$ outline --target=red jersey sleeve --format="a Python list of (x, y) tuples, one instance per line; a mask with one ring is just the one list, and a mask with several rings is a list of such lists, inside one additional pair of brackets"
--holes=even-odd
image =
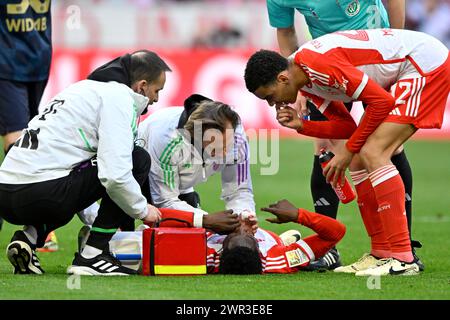
[(338, 55), (330, 54), (322, 54), (306, 49), (297, 53), (295, 57), (295, 61), (310, 77), (312, 81), (319, 84), (337, 88), (354, 100), (359, 100), (367, 105), (365, 115), (358, 127), (347, 142), (346, 146), (349, 151), (356, 153), (361, 149), (368, 137), (388, 115), (395, 106), (395, 100), (390, 93), (385, 90), (372, 80), (364, 73)]
[(353, 133), (357, 127), (354, 120), (342, 102), (334, 101), (329, 101), (313, 95), (307, 92), (302, 91), (301, 93), (314, 104), (317, 108), (329, 121), (318, 121), (302, 120), (303, 124), (301, 129), (297, 131), (298, 133), (309, 136), (318, 138), (335, 139), (348, 139)]
[(361, 92), (358, 99), (367, 105), (364, 115), (358, 127), (346, 144), (348, 150), (354, 153), (358, 153), (368, 138), (390, 113), (395, 106), (395, 98), (389, 93), (378, 85), (375, 81), (368, 79), (367, 84)]

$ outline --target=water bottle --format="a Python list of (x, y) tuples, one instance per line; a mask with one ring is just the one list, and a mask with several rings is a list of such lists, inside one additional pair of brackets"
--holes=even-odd
[[(340, 201), (345, 204), (350, 202), (353, 201), (356, 197), (356, 195), (350, 183), (346, 177), (344, 176), (345, 181), (343, 187), (341, 184), (341, 179), (338, 180), (338, 184), (335, 188), (333, 187), (334, 190)], [(329, 161), (334, 157), (333, 153), (329, 151), (325, 151), (325, 149), (321, 149), (320, 151), (319, 162), (320, 163), (322, 168), (325, 168)]]

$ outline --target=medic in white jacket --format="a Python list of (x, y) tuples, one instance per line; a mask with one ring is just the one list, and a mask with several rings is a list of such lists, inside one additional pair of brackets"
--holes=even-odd
[(227, 149), (226, 163), (219, 163), (197, 149), (178, 128), (180, 127), (180, 117), (187, 115), (184, 107), (169, 107), (157, 111), (140, 123), (138, 131), (138, 145), (140, 140), (151, 157), (151, 168), (149, 176), (152, 201), (156, 207), (190, 211), (195, 213), (194, 226), (201, 226), (201, 216), (209, 213), (199, 208), (195, 208), (186, 202), (179, 199), (180, 195), (193, 192), (196, 185), (206, 181), (212, 175), (220, 172), (222, 177), (222, 189), (221, 198), (225, 203), (226, 210), (231, 209), (234, 213), (239, 214), (245, 211), (255, 212), (255, 206), (249, 167), (249, 145), (242, 124), (238, 124), (235, 130), (233, 148)]
[(61, 178), (69, 175), (77, 165), (96, 156), (98, 165), (98, 177), (109, 195), (122, 210), (135, 219), (143, 219), (147, 214), (147, 202), (132, 174), (132, 153), (137, 133), (137, 119), (150, 102), (148, 98), (133, 91), (129, 86), (116, 82), (103, 82), (84, 80), (72, 85), (60, 93), (48, 105), (40, 117), (36, 117), (29, 122), (26, 132), (17, 143), (18, 148), (12, 148), (0, 169), (0, 182), (7, 184), (29, 184)]

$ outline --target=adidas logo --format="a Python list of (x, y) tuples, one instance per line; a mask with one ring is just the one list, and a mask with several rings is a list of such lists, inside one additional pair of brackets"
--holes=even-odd
[(330, 204), (326, 199), (322, 197), (323, 198), (321, 198), (315, 202), (314, 206), (329, 206)]
[(105, 260), (101, 260), (92, 265), (94, 266), (93, 267), (100, 269), (101, 271), (108, 272), (108, 273), (113, 271), (119, 268), (118, 266), (114, 266), (109, 262), (103, 261)]
[(337, 262), (335, 257), (329, 252), (324, 256), (323, 257), (323, 258), (328, 266), (330, 266)]

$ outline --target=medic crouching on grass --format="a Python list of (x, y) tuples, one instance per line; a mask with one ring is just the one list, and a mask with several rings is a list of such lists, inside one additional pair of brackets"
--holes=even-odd
[[(148, 204), (141, 191), (141, 187), (147, 178), (149, 169), (149, 155), (145, 150), (135, 145), (134, 141), (137, 134), (137, 119), (150, 104), (158, 101), (159, 93), (164, 87), (167, 73), (171, 68), (154, 52), (142, 50), (115, 59), (98, 70), (116, 74), (115, 82), (99, 78), (80, 81), (70, 86), (57, 95), (43, 110), (28, 123), (28, 127), (10, 150), (0, 168), (0, 216), (11, 224), (25, 225), (24, 229), (15, 232), (7, 249), (7, 257), (13, 266), (15, 274), (40, 274), (44, 273), (35, 252), (36, 248), (42, 246), (49, 232), (65, 225), (79, 212), (95, 201), (102, 199), (98, 215), (94, 222), (87, 244), (82, 252), (76, 254), (69, 271), (92, 275), (126, 275), (135, 273), (125, 267), (107, 251), (108, 243), (117, 228), (128, 225), (136, 219), (151, 222), (159, 219), (160, 213), (156, 208)], [(96, 267), (100, 261), (108, 261), (108, 267), (102, 270)]]
[[(161, 214), (157, 208), (148, 203), (149, 197), (144, 196), (142, 190), (147, 183), (151, 161), (147, 151), (136, 145), (138, 117), (153, 103), (158, 101), (159, 93), (164, 87), (166, 79), (165, 73), (171, 70), (164, 61), (154, 52), (142, 50), (115, 59), (98, 68), (85, 80), (75, 83), (57, 95), (40, 114), (33, 118), (19, 140), (13, 146), (0, 167), (0, 216), (11, 224), (25, 225), (24, 229), (15, 232), (7, 249), (7, 256), (14, 268), (14, 274), (44, 274), (36, 253), (36, 247), (42, 246), (49, 232), (67, 224), (77, 212), (81, 212), (97, 200), (102, 199), (99, 209), (83, 251), (76, 254), (68, 273), (82, 275), (133, 275), (135, 271), (122, 266), (121, 262), (109, 253), (108, 243), (117, 230), (134, 230), (134, 222), (138, 219), (148, 223), (158, 221)], [(230, 232), (239, 225), (238, 216), (229, 210), (203, 218), (202, 226), (218, 231)]]

